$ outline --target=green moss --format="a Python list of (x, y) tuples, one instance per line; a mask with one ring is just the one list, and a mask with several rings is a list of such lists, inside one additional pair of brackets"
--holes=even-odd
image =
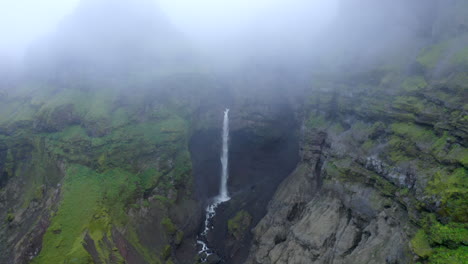
[[(179, 98), (165, 98), (156, 104), (142, 105), (142, 98), (149, 102), (148, 93), (153, 94), (154, 89), (139, 96), (138, 100), (134, 98), (125, 98), (118, 88), (108, 85), (94, 89), (90, 85), (85, 88), (71, 87), (80, 85), (70, 84), (67, 88), (45, 87), (25, 87), (20, 91), (12, 91), (19, 98), (0, 98), (0, 123), (6, 122), (14, 131), (17, 142), (9, 143), (5, 168), (9, 177), (19, 176), (26, 184), (22, 197), (25, 209), (34, 200), (40, 201), (51, 191), (50, 187), (62, 183), (60, 201), (57, 205), (57, 211), (51, 212), (51, 223), (45, 235), (41, 251), (32, 263), (91, 263), (92, 259), (83, 246), (85, 236), (92, 237), (101, 262), (107, 262), (110, 255), (120, 263), (124, 259), (113, 248), (110, 230), (114, 227), (125, 227), (124, 237), (148, 263), (158, 263), (162, 248), (150, 250), (144, 246), (129, 223), (128, 209), (143, 199), (143, 194), (157, 187), (159, 194), (151, 205), (166, 207), (175, 201), (168, 199), (167, 193), (176, 193), (175, 197), (185, 199), (184, 195), (189, 195), (192, 164), (187, 147), (188, 133), (187, 109), (186, 102)], [(37, 133), (32, 122), (24, 122), (18, 125), (11, 122), (37, 120), (55, 125), (62, 131), (51, 133), (45, 131)], [(65, 108), (80, 125), (66, 126), (53, 118), (56, 113)], [(172, 236), (168, 239), (180, 244), (184, 233), (177, 230), (172, 222), (166, 223), (165, 227)], [(143, 200), (142, 206), (150, 206), (149, 200)], [(14, 214), (8, 214), (5, 220), (9, 221)], [(67, 168), (62, 182), (63, 173), (62, 166)], [(2, 141), (8, 137), (1, 135)], [(23, 160), (31, 163), (23, 165)], [(180, 86), (186, 85), (180, 81)]]
[(106, 250), (99, 241), (103, 240), (105, 236), (110, 236), (111, 225), (124, 225), (127, 221), (126, 209), (136, 200), (137, 191), (140, 184), (138, 175), (126, 172), (120, 169), (114, 169), (102, 173), (98, 173), (84, 166), (74, 165), (68, 169), (63, 188), (63, 197), (58, 210), (52, 219), (51, 225), (45, 235), (43, 248), (39, 256), (34, 259), (35, 263), (61, 263), (75, 259), (85, 262), (90, 257), (82, 245), (84, 236), (87, 231), (96, 243), (98, 252), (106, 260)]
[(443, 248), (445, 247), (436, 248), (433, 255), (429, 257), (429, 264), (464, 264), (468, 263), (468, 246), (460, 246), (459, 248), (452, 250), (454, 249)]
[(411, 123), (395, 123), (391, 125), (391, 127), (392, 131), (396, 134), (402, 137), (407, 138), (414, 142), (427, 142), (431, 143), (435, 142), (437, 138), (436, 137), (432, 131), (416, 125)]
[(399, 195), (406, 196), (409, 194), (409, 189), (407, 188), (402, 188), (399, 193), (401, 194)]
[(452, 63), (458, 65), (468, 65), (468, 47), (465, 47), (453, 55), (452, 59)]
[(33, 200), (40, 201), (43, 199), (45, 190), (46, 190), (45, 185), (42, 185), (37, 187), (34, 193)]
[(468, 167), (468, 150), (460, 145), (458, 144), (450, 144), (449, 141), (453, 141), (449, 135), (448, 132), (444, 132), (443, 136), (436, 140), (432, 146), (431, 150), (434, 156), (440, 161), (447, 163), (458, 163), (464, 167)]
[(126, 212), (127, 207), (136, 200), (140, 184), (138, 175), (130, 173), (120, 169), (113, 169), (101, 174), (99, 179), (101, 188), (102, 202), (105, 207), (108, 208), (113, 219), (114, 223), (122, 225), (125, 224), (127, 219)]
[(8, 222), (9, 223), (13, 221), (15, 217), (16, 216), (12, 213), (8, 213), (5, 218), (5, 222)]
[(434, 223), (430, 226), (429, 231), (430, 236), (432, 244), (451, 246), (455, 246), (459, 244), (468, 244), (468, 229), (466, 224), (456, 223), (453, 222), (446, 225), (444, 225), (438, 222), (434, 221)]
[(64, 141), (71, 141), (88, 140), (89, 136), (87, 135), (86, 131), (82, 126), (78, 125), (73, 125), (75, 126), (70, 126), (66, 128), (62, 131), (51, 135), (52, 138), (57, 139)]
[(338, 134), (342, 133), (345, 129), (343, 127), (340, 123), (336, 123), (334, 124), (330, 127), (330, 131), (332, 131), (334, 133)]
[(439, 222), (434, 214), (424, 214), (421, 221), (422, 228), (416, 234), (411, 243), (413, 251), (420, 256), (428, 260), (428, 264), (455, 263), (466, 263), (462, 260), (466, 260), (468, 256), (467, 248), (468, 240), (468, 227), (466, 223), (457, 223), (451, 222), (445, 225)]
[(394, 108), (413, 113), (419, 113), (423, 111), (424, 107), (424, 105), (422, 101), (418, 98), (410, 96), (399, 96), (398, 98), (397, 96), (393, 102), (393, 106)]
[(132, 111), (126, 108), (121, 107), (112, 112), (111, 121), (112, 128), (113, 127), (119, 127), (124, 126), (132, 122)]
[(396, 186), (382, 177), (370, 171), (365, 169), (360, 165), (356, 164), (353, 160), (349, 158), (335, 160), (332, 162), (328, 161), (325, 166), (325, 170), (327, 174), (330, 178), (338, 179), (347, 183), (352, 184), (360, 183), (366, 185), (371, 186), (378, 190), (380, 195), (389, 197), (393, 197), (398, 189)]
[(150, 189), (157, 185), (157, 184), (159, 180), (162, 175), (162, 173), (154, 168), (148, 168), (139, 175), (139, 177), (141, 180), (141, 184), (142, 186), (145, 190)]
[(163, 204), (171, 203), (170, 202), (170, 200), (166, 197), (160, 195), (156, 195), (154, 196), (155, 200), (156, 200), (162, 203)]
[(163, 250), (162, 253), (162, 259), (166, 260), (169, 259), (169, 258), (171, 255), (172, 250), (170, 245), (166, 245)]
[(418, 256), (422, 257), (426, 257), (430, 256), (433, 250), (432, 249), (428, 241), (427, 234), (426, 234), (423, 229), (419, 230), (411, 241), (411, 245), (412, 249)]
[(370, 130), (370, 134), (373, 135), (377, 136), (376, 134), (380, 133), (385, 131), (387, 127), (385, 123), (378, 121), (373, 124)]
[(444, 42), (424, 49), (418, 57), (417, 60), (420, 64), (426, 68), (430, 69), (434, 68), (441, 59), (445, 51), (448, 47), (449, 42)]
[(228, 232), (238, 240), (242, 239), (251, 223), (252, 219), (251, 215), (247, 212), (247, 211), (243, 210), (237, 213), (234, 217), (228, 220)]
[[(21, 136), (16, 140), (23, 142), (21, 146), (16, 146), (17, 150), (12, 154), (12, 158), (16, 161), (12, 165), (18, 169), (24, 166), (26, 170), (22, 172), (14, 171), (9, 172), (9, 175), (19, 174), (23, 174), (23, 179), (26, 184), (23, 190), (22, 198), (23, 200), (22, 207), (27, 208), (30, 204), (31, 201), (41, 201), (46, 191), (46, 185), (50, 186), (54, 186), (59, 183), (62, 177), (62, 172), (57, 167), (56, 163), (49, 157), (43, 142), (41, 138), (36, 136), (30, 136), (27, 139)], [(30, 161), (27, 161), (27, 167), (25, 164), (21, 164), (23, 157), (27, 152), (32, 156)], [(20, 153), (24, 151), (26, 153)]]
[(326, 174), (332, 178), (339, 178), (342, 173), (339, 168), (338, 168), (334, 162), (328, 162), (325, 164), (325, 168)]
[(147, 263), (154, 264), (159, 264), (161, 263), (154, 250), (150, 250), (142, 245), (136, 232), (134, 228), (129, 226), (126, 232), (126, 237), (131, 244), (137, 251), (143, 257)]
[(420, 76), (412, 76), (414, 77), (410, 77), (404, 80), (402, 84), (402, 87), (405, 92), (412, 92), (417, 91), (424, 88), (428, 85), (424, 77)]
[(161, 224), (164, 228), (167, 234), (172, 235), (173, 235), (177, 232), (177, 228), (169, 217), (164, 217), (161, 222)]
[(374, 147), (375, 146), (375, 142), (372, 140), (368, 140), (364, 142), (361, 147), (363, 150), (368, 151)]
[[(188, 126), (185, 120), (177, 116), (173, 115), (169, 119), (142, 123), (130, 124), (111, 130), (109, 133), (101, 137), (90, 137), (82, 127), (78, 126), (72, 126), (60, 132), (45, 135), (47, 148), (53, 155), (57, 159), (65, 160), (71, 163), (75, 163), (86, 164), (92, 167), (100, 167), (101, 171), (111, 168), (119, 167), (128, 170), (134, 170), (135, 161), (139, 160), (141, 156), (158, 154), (164, 159), (171, 159), (178, 155), (190, 156), (181, 151), (187, 149)], [(161, 175), (161, 172), (156, 173), (144, 172), (146, 178), (145, 186), (148, 187), (155, 185), (155, 178)], [(180, 169), (185, 168), (188, 172), (191, 168), (191, 163), (184, 161), (184, 166), (178, 167)]]
[(51, 225), (44, 236), (43, 242), (43, 247), (38, 257), (34, 258), (33, 263), (64, 263), (68, 262), (79, 263), (89, 263), (90, 257), (82, 245), (85, 231), (88, 227), (91, 220), (98, 207), (99, 193), (99, 182), (96, 180), (100, 177), (87, 168), (79, 166), (74, 166), (68, 169), (63, 189), (63, 200), (61, 201), (59, 209), (52, 219)]
[(322, 128), (326, 127), (328, 123), (326, 121), (322, 115), (311, 115), (309, 119), (306, 122), (306, 126), (309, 128)]
[(426, 191), (428, 194), (438, 196), (442, 204), (442, 209), (440, 213), (451, 218), (456, 221), (463, 222), (468, 222), (468, 217), (466, 213), (468, 210), (468, 176), (466, 168), (458, 168), (451, 173), (441, 170), (436, 172), (433, 178), (428, 184)]
[(370, 181), (374, 181), (374, 185), (377, 190), (379, 190), (382, 195), (386, 197), (393, 197), (398, 189), (395, 185), (388, 181), (377, 175), (373, 175), (373, 176)]
[(389, 150), (387, 154), (390, 161), (394, 162), (392, 163), (397, 163), (410, 160), (415, 156), (419, 154), (420, 152), (416, 147), (414, 143), (406, 139), (404, 139), (398, 136), (392, 136), (390, 137), (389, 146)]
[(432, 151), (435, 155), (436, 156), (442, 158), (441, 156), (446, 155), (446, 153), (444, 153), (444, 150), (447, 144), (447, 142), (449, 138), (449, 134), (446, 132), (444, 132), (442, 136), (438, 139), (436, 140), (432, 146)]
[(150, 207), (150, 204), (148, 200), (144, 200), (142, 204), (143, 207)]
[(177, 230), (176, 236), (174, 242), (176, 245), (180, 245), (181, 244), (184, 237), (184, 232), (179, 230), (178, 232)]
[(67, 105), (73, 105), (74, 112), (83, 119), (91, 121), (95, 121), (105, 119), (109, 116), (113, 105), (113, 101), (115, 101), (117, 95), (116, 90), (117, 89), (100, 87), (99, 89), (91, 90), (83, 90), (74, 88), (62, 89), (56, 89), (55, 91), (51, 92), (49, 96), (43, 96), (48, 94), (42, 90), (42, 96), (35, 97), (35, 104), (40, 104), (41, 106), (40, 110), (38, 111), (41, 116), (48, 112), (50, 113), (54, 109), (60, 106)]
[(455, 144), (448, 153), (446, 158), (450, 160), (454, 160), (458, 162), (465, 167), (468, 167), (468, 149), (465, 148), (460, 145), (456, 144)]

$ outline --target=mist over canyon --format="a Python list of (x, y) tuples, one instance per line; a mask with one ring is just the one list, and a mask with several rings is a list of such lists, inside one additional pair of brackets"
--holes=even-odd
[(330, 264), (379, 263), (460, 264), (468, 260), (468, 115), (468, 2), (461, 0), (295, 0), (219, 1), (119, 0), (43, 1), (19, 0), (0, 3), (0, 108), (0, 263), (117, 263), (142, 264), (165, 263)]

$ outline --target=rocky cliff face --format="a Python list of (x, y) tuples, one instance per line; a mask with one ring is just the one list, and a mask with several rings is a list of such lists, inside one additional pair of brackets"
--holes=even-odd
[(375, 72), (370, 75), (374, 93), (380, 86), (380, 94), (372, 94), (366, 88), (366, 78), (361, 75), (337, 84), (327, 84), (332, 87), (348, 87), (354, 92), (347, 94), (338, 88), (335, 92), (317, 90), (311, 96), (312, 100), (304, 105), (303, 124), (301, 130), (301, 160), (295, 170), (278, 188), (268, 207), (267, 214), (252, 231), (254, 235), (253, 244), (247, 263), (412, 263), (418, 261), (433, 263), (463, 263), (466, 253), (467, 234), (466, 229), (466, 169), (466, 111), (463, 107), (467, 89), (466, 84), (459, 82), (461, 78), (466, 78), (465, 66), (450, 65), (452, 71), (441, 80), (427, 71), (421, 77), (403, 77), (401, 81), (393, 80), (393, 85), (386, 82), (394, 74), (388, 71), (378, 77)]
[[(136, 5), (130, 1), (84, 1), (75, 13), (65, 20), (57, 33), (34, 48), (28, 58), (28, 66), (16, 80), (0, 83), (0, 220), (0, 263), (159, 263), (174, 260), (179, 251), (193, 259), (196, 251), (192, 246), (201, 216), (201, 207), (192, 194), (191, 161), (188, 149), (191, 111), (199, 104), (196, 100), (187, 100), (187, 82), (194, 91), (202, 87), (209, 91), (214, 83), (200, 73), (183, 73), (161, 65), (173, 60), (168, 47), (177, 54), (184, 53), (186, 49), (159, 42), (158, 38), (182, 43), (173, 29), (167, 25), (150, 1)], [(169, 70), (167, 75), (154, 72), (155, 68)], [(128, 51), (128, 45), (140, 46)], [(185, 251), (186, 243), (191, 249)], [(154, 45), (155, 40), (162, 45)], [(143, 61), (142, 57), (151, 59)]]
[(310, 101), (304, 103), (298, 117), (303, 120), (301, 130), (301, 160), (295, 170), (278, 188), (268, 207), (267, 214), (252, 231), (255, 236), (247, 263), (465, 263), (468, 238), (466, 222), (467, 155), (466, 144), (466, 101), (468, 88), (466, 84), (466, 31), (461, 29), (465, 23), (457, 18), (459, 31), (441, 32), (439, 27), (451, 20), (446, 14), (461, 14), (462, 1), (455, 1), (449, 7), (435, 12), (431, 20), (432, 26), (431, 41), (422, 48), (416, 58), (408, 60), (402, 68), (376, 68), (367, 72), (333, 73), (327, 77), (320, 73), (316, 75), (314, 91), (310, 95)]
[[(99, 60), (109, 72), (98, 78), (91, 68), (84, 70), (86, 55), (76, 64), (71, 57), (55, 55), (39, 75), (4, 83), (0, 90), (0, 221), (0, 263), (198, 263), (195, 240), (203, 220), (203, 209), (218, 187), (221, 118), (225, 107), (231, 108), (230, 191), (233, 199), (220, 207), (208, 242), (218, 253), (209, 259), (213, 263), (462, 263), (466, 262), (468, 241), (467, 222), (467, 132), (468, 64), (466, 15), (468, 8), (463, 0), (454, 0), (437, 10), (435, 1), (428, 6), (431, 15), (414, 24), (418, 41), (410, 48), (398, 45), (389, 49), (400, 55), (389, 61), (365, 61), (367, 67), (343, 70), (311, 70), (298, 66), (285, 69), (267, 63), (213, 76), (196, 71), (149, 64), (133, 65), (143, 53), (134, 54), (123, 68), (108, 70), (106, 53)], [(69, 63), (78, 67), (67, 72), (58, 70)], [(86, 52), (81, 46), (74, 46), (71, 55)], [(149, 52), (156, 58), (167, 53), (156, 50)], [(345, 66), (357, 62), (345, 57)], [(403, 33), (393, 27), (392, 36)], [(50, 75), (51, 69), (59, 74)]]
[[(248, 263), (409, 263), (411, 258), (408, 246), (411, 228), (408, 213), (402, 205), (379, 192), (378, 179), (374, 172), (366, 169), (365, 165), (350, 161), (338, 164), (340, 170), (347, 171), (342, 175), (334, 175), (325, 169), (331, 167), (333, 157), (346, 156), (349, 160), (360, 156), (354, 156), (352, 148), (344, 152), (345, 145), (341, 145), (331, 132), (313, 130), (304, 130), (300, 163), (292, 174), (281, 184), (269, 205), (267, 214), (253, 230), (255, 239)], [(364, 182), (343, 180), (346, 176), (360, 178)]]
[[(408, 114), (420, 115), (413, 108), (402, 110), (396, 97), (394, 104), (383, 112), (394, 114), (369, 116), (358, 110), (352, 113), (346, 101), (354, 98), (330, 99), (331, 105), (310, 111), (310, 117), (301, 128), (301, 160), (295, 170), (278, 188), (268, 207), (268, 213), (252, 231), (254, 235), (253, 245), (247, 263), (411, 263), (415, 260), (429, 259), (432, 263), (462, 263), (465, 255), (467, 238), (464, 214), (466, 179), (466, 137), (464, 125), (458, 123), (466, 114), (459, 116), (457, 110), (447, 111), (445, 115), (421, 122), (419, 117), (414, 117), (413, 122), (406, 119)], [(419, 101), (428, 112), (431, 104), (427, 101)], [(420, 93), (431, 93), (439, 89), (432, 87)], [(436, 193), (446, 187), (452, 194)], [(458, 128), (442, 128), (449, 123)], [(336, 116), (330, 114), (336, 113), (336, 107), (342, 107)], [(454, 238), (450, 234), (458, 234)]]

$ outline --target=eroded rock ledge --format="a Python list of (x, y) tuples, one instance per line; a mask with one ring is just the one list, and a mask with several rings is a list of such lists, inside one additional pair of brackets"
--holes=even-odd
[[(409, 224), (407, 212), (400, 204), (391, 201), (379, 194), (377, 190), (359, 183), (345, 183), (328, 174), (325, 167), (335, 154), (330, 146), (337, 139), (323, 131), (304, 130), (302, 137), (301, 161), (294, 172), (281, 184), (269, 206), (267, 214), (254, 229), (254, 243), (247, 263), (388, 263), (407, 263), (411, 255), (408, 251), (409, 237), (405, 229)], [(362, 171), (366, 171), (365, 167), (361, 167)]]

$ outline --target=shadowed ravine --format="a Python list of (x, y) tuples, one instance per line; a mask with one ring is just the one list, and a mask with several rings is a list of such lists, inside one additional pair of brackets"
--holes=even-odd
[(206, 238), (209, 232), (212, 228), (211, 222), (213, 218), (216, 214), (216, 210), (219, 205), (230, 200), (229, 194), (227, 189), (228, 173), (229, 135), (229, 108), (224, 111), (223, 123), (222, 136), (222, 148), (220, 160), (222, 167), (219, 193), (216, 197), (212, 198), (212, 203), (207, 206), (205, 215), (204, 228), (197, 240), (197, 244), (202, 248), (198, 252), (202, 261), (206, 262), (208, 257), (214, 253), (212, 251), (206, 243)]
[[(228, 168), (229, 180), (227, 185), (230, 201), (223, 203), (216, 203), (215, 209), (212, 202), (216, 200), (220, 191), (221, 181), (222, 164), (219, 160), (223, 142), (221, 128), (196, 131), (192, 136), (190, 146), (197, 194), (207, 206), (203, 207), (212, 210), (209, 215), (211, 219), (207, 222), (209, 229), (205, 229), (205, 222), (201, 220), (200, 231), (203, 242), (207, 244), (210, 253), (214, 253), (206, 259), (209, 263), (218, 261), (222, 258), (222, 263), (242, 263), (247, 256), (252, 237), (250, 231), (266, 213), (266, 207), (278, 185), (294, 168), (297, 163), (298, 151), (298, 145), (292, 113), (288, 107), (280, 106), (281, 111), (269, 114), (270, 122), (267, 130), (273, 135), (257, 134), (252, 128), (243, 126), (247, 121), (240, 117), (236, 108), (232, 107), (230, 113), (229, 156), (229, 164)], [(248, 215), (248, 222), (239, 234), (233, 234), (228, 225), (238, 215)], [(218, 124), (222, 123), (220, 118)]]

